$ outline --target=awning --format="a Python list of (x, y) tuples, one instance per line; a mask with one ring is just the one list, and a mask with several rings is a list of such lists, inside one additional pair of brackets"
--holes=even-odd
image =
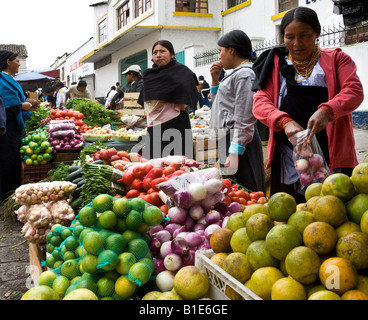
[(55, 78), (42, 74), (32, 71), (31, 72), (27, 72), (16, 74), (13, 78), (19, 82), (41, 81), (45, 81), (54, 80)]

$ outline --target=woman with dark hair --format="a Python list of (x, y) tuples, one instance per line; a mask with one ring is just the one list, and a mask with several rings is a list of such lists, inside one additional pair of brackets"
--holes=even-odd
[(196, 75), (187, 67), (177, 62), (175, 58), (175, 52), (172, 43), (166, 40), (159, 40), (152, 46), (153, 67), (146, 69), (143, 75), (143, 87), (138, 102), (144, 106), (147, 119), (147, 131), (146, 150), (144, 150), (144, 156), (149, 159), (158, 158), (169, 155), (185, 155), (189, 158), (193, 159), (193, 141), (189, 116), (186, 109), (189, 105), (195, 110), (197, 106), (198, 98), (197, 88), (198, 82)]
[[(224, 166), (226, 175), (233, 175), (243, 186), (252, 191), (265, 191), (265, 178), (262, 147), (261, 141), (256, 124), (256, 119), (252, 113), (253, 101), (253, 94), (251, 90), (255, 75), (252, 69), (253, 54), (251, 41), (242, 30), (233, 30), (222, 36), (218, 41), (220, 53), (220, 61), (213, 64), (210, 69), (212, 79), (211, 96), (213, 102), (210, 123), (210, 138), (218, 141), (218, 149), (220, 164)], [(220, 82), (219, 78), (223, 69), (228, 70)]]
[(253, 89), (255, 90), (253, 111), (256, 118), (269, 127), (268, 160), (267, 168), (271, 168), (271, 194), (282, 191), (292, 194), (299, 203), (305, 200), (292, 157), (293, 147), (289, 140), (295, 134), (306, 129), (310, 129), (309, 143), (315, 134), (331, 172), (341, 172), (350, 176), (354, 167), (358, 164), (355, 148), (352, 119), (352, 113), (363, 101), (363, 90), (362, 85), (356, 73), (356, 65), (350, 57), (339, 48), (335, 49), (321, 49), (318, 44), (321, 27), (316, 13), (311, 9), (302, 6), (287, 12), (281, 21), (281, 34), (286, 45), (264, 52), (254, 64), (254, 68), (257, 78)]
[(20, 64), (18, 54), (3, 49), (0, 53), (0, 94), (5, 110), (6, 124), (5, 122), (4, 134), (0, 136), (0, 195), (5, 195), (15, 190), (21, 183), (21, 160), (19, 152), (26, 122), (32, 115), (30, 111), (38, 107), (38, 101), (31, 103), (26, 101), (22, 87), (13, 77), (19, 70)]

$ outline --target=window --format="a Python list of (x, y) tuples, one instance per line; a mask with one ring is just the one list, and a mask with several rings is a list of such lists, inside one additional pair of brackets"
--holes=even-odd
[(228, 8), (228, 9), (240, 4), (247, 1), (248, 0), (227, 0)]
[(282, 12), (287, 11), (294, 8), (298, 7), (298, 0), (279, 0), (279, 12)]
[(98, 23), (98, 43), (101, 43), (106, 41), (107, 39), (107, 20), (105, 17), (103, 20)]
[(130, 14), (129, 1), (125, 1), (117, 10), (118, 18), (118, 29), (120, 29), (127, 25), (130, 21)]
[(139, 16), (151, 8), (151, 0), (135, 0), (135, 17), (137, 17)]
[(208, 0), (176, 0), (176, 9), (174, 9), (178, 12), (185, 12), (204, 13), (208, 13)]

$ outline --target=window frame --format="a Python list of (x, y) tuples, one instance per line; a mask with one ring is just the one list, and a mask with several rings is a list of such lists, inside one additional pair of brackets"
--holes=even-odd
[[(98, 44), (99, 44), (103, 43), (107, 41), (108, 34), (107, 33), (107, 18), (105, 15), (100, 21), (99, 20), (97, 24), (98, 36)], [(103, 26), (101, 25), (104, 24)], [(103, 36), (103, 40), (102, 38)]]
[[(299, 0), (278, 0), (278, 11), (279, 13), (293, 9), (299, 6)], [(289, 4), (291, 6), (288, 8), (285, 7)], [(296, 2), (296, 4), (293, 4), (293, 2)]]
[(201, 13), (208, 13), (208, 0), (175, 0), (175, 11), (178, 12), (182, 12)]
[(116, 9), (117, 17), (117, 30), (120, 30), (131, 22), (130, 7), (130, 5), (129, 0), (128, 0), (124, 2)]
[(148, 11), (148, 10), (152, 8), (152, 0), (134, 0), (134, 6), (135, 18), (136, 18)]

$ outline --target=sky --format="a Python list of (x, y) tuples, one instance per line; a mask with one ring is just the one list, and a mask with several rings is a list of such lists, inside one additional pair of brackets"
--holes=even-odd
[(97, 2), (92, 0), (0, 0), (0, 44), (24, 44), (28, 50), (27, 67), (27, 71), (47, 71), (57, 58), (65, 53), (72, 53), (87, 41), (93, 34), (93, 8), (88, 5)]

